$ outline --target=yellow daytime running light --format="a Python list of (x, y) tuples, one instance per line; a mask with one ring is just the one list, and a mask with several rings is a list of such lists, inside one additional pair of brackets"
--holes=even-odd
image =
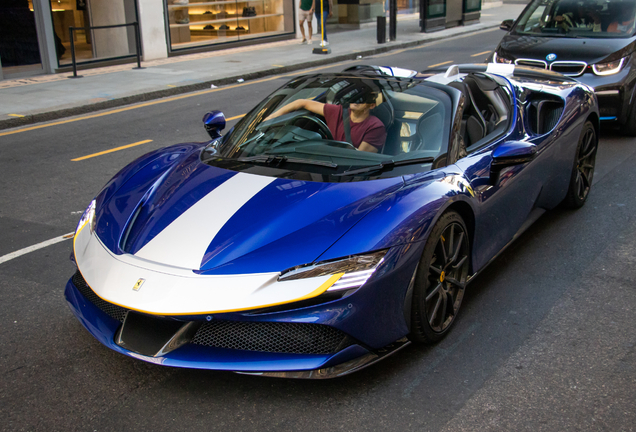
[(345, 273), (327, 291), (341, 290), (355, 288), (363, 285), (371, 276), (382, 261), (387, 251), (383, 250), (369, 254), (355, 256), (339, 260), (301, 266), (295, 267), (284, 271), (278, 279), (281, 282), (290, 280), (310, 278)]

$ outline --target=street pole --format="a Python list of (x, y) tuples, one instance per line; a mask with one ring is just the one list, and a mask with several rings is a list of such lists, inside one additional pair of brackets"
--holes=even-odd
[(325, 28), (324, 13), (324, 0), (320, 0), (320, 8), (321, 14), (320, 12), (321, 26), (321, 38), (320, 47), (314, 48), (312, 51), (313, 54), (331, 54), (331, 49), (325, 44), (324, 35)]
[(390, 21), (389, 22), (389, 41), (395, 41), (396, 39), (397, 13), (397, 0), (389, 0)]

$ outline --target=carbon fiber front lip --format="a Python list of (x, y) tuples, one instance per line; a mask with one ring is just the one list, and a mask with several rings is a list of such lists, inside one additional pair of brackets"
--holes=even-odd
[(358, 371), (374, 364), (395, 353), (409, 345), (412, 342), (405, 337), (373, 353), (370, 353), (349, 361), (330, 367), (305, 371), (260, 372), (246, 372), (234, 371), (238, 374), (278, 378), (301, 379), (329, 379), (341, 377)]

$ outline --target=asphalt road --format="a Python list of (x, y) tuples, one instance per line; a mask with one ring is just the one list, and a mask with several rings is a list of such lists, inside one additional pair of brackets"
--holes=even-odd
[[(453, 332), (437, 346), (411, 346), (378, 364), (342, 379), (321, 382), (267, 379), (222, 372), (172, 369), (141, 362), (107, 350), (86, 332), (67, 309), (62, 288), (75, 269), (69, 261), (70, 241), (64, 241), (0, 264), (0, 430), (301, 430), (548, 430), (634, 430), (636, 423), (636, 329), (634, 315), (636, 307), (636, 220), (636, 141), (604, 128), (598, 154), (595, 183), (586, 206), (577, 211), (554, 210), (547, 213), (470, 285)], [(15, 251), (73, 231), (82, 211), (102, 185), (129, 161), (150, 150), (183, 141), (202, 141), (207, 138), (200, 119), (207, 110), (220, 109), (229, 117), (240, 116), (289, 77), (274, 77), (252, 82), (70, 119), (30, 130), (0, 131), (0, 258)], [(357, 61), (361, 64), (387, 64), (420, 70), (436, 64), (481, 61), (503, 35), (498, 31), (487, 32)], [(77, 161), (72, 160), (147, 140), (151, 142)], [(357, 62), (349, 62), (320, 69), (338, 71)]]

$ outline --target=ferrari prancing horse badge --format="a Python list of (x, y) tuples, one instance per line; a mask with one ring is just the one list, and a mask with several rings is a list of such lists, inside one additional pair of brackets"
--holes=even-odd
[(145, 281), (145, 279), (141, 278), (140, 279), (139, 278), (133, 287), (134, 292), (135, 291), (139, 291), (141, 287)]

